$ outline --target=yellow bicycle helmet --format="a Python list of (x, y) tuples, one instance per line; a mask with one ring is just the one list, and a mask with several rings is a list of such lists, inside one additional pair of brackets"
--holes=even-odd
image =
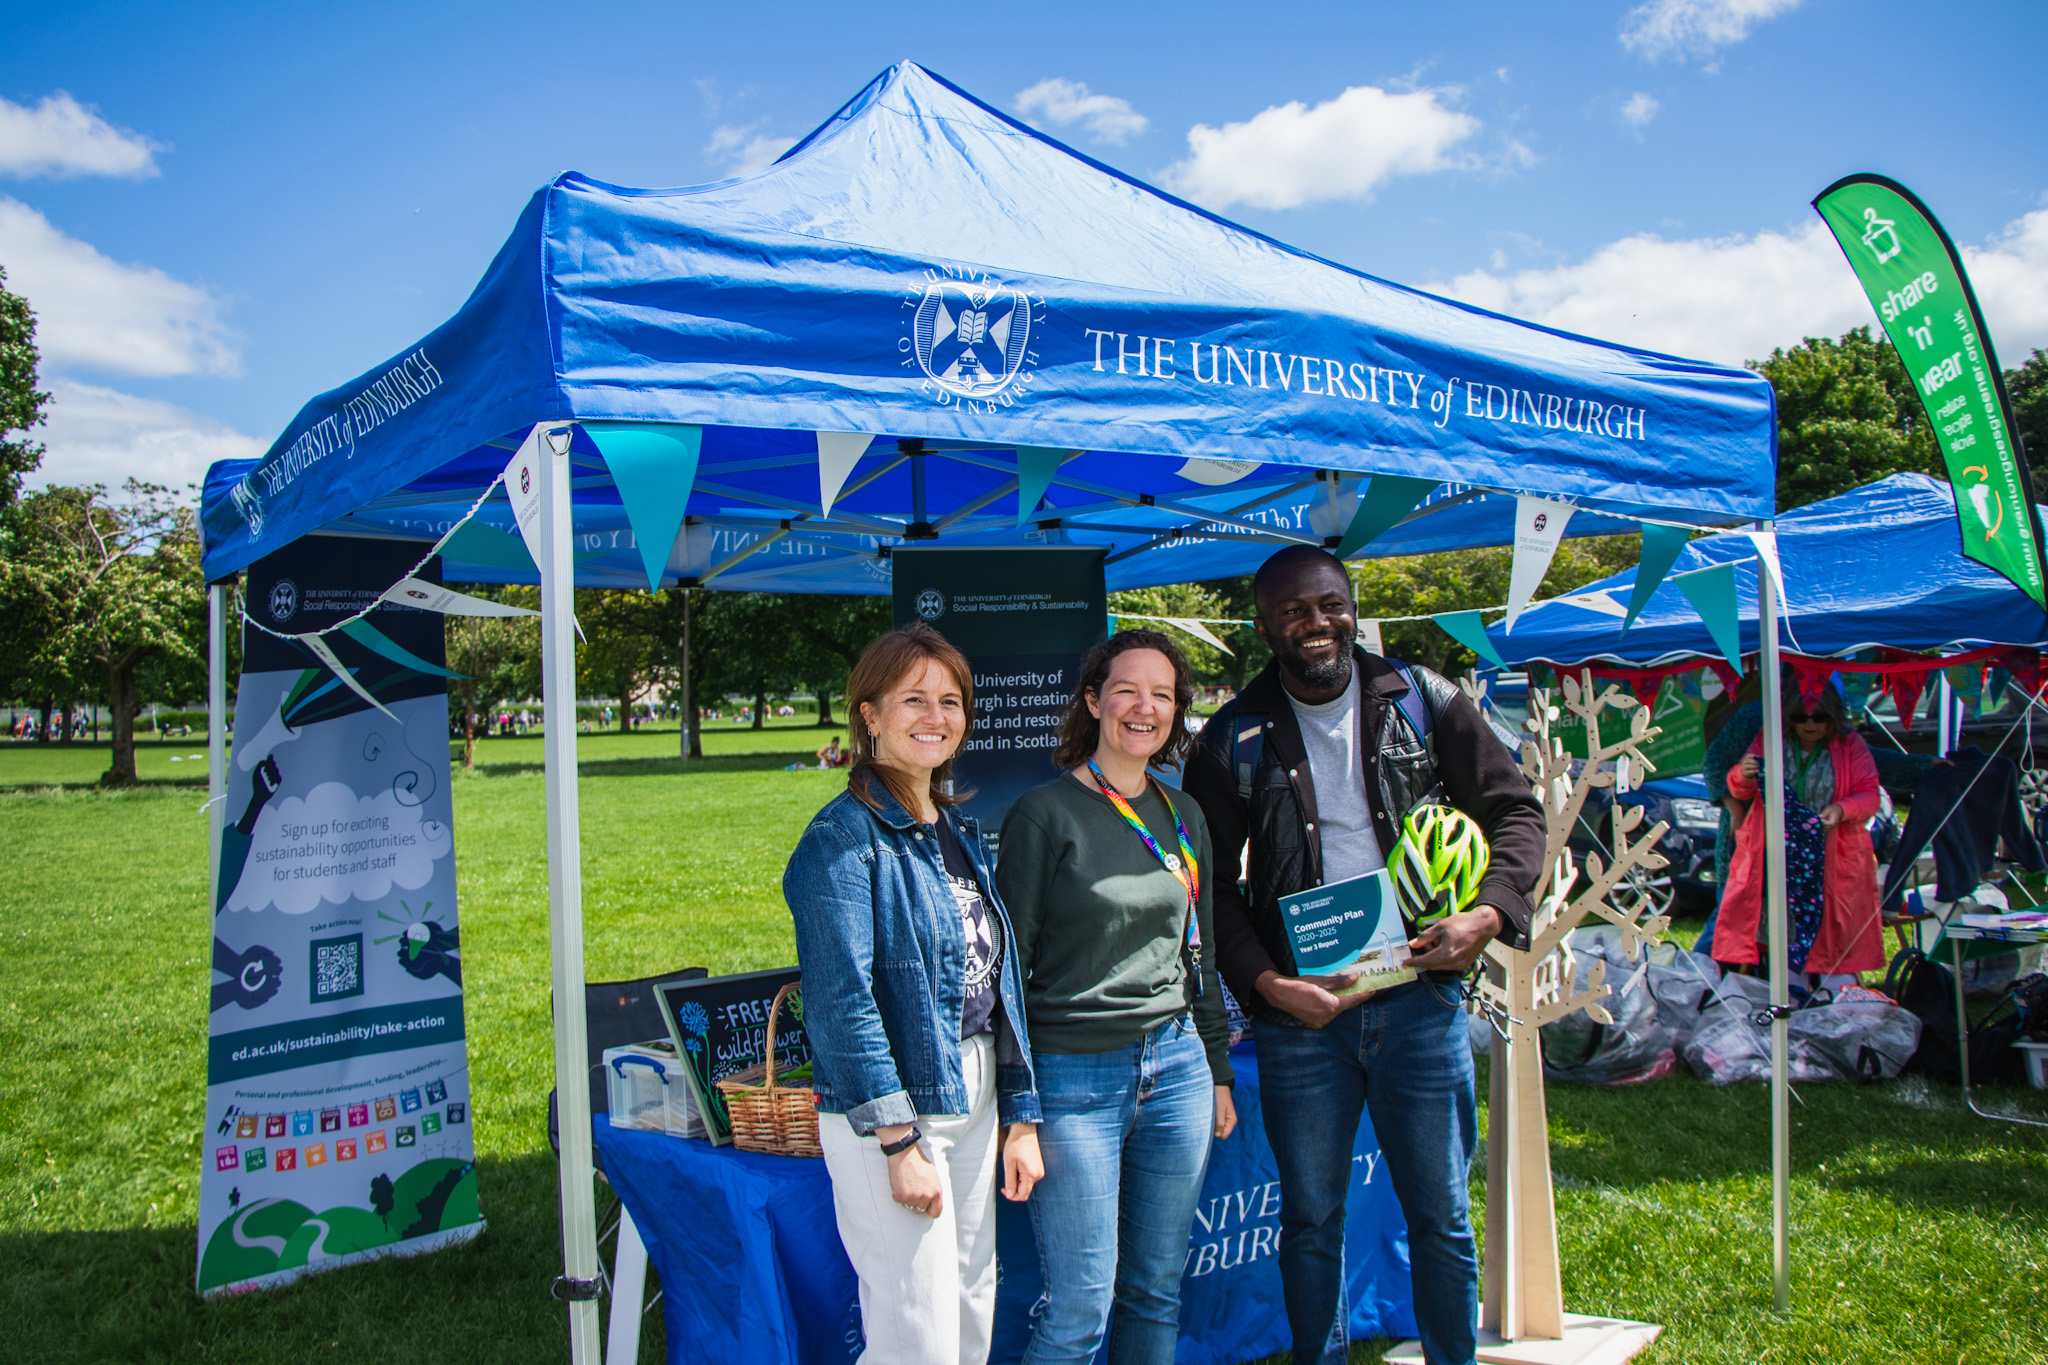
[(1476, 822), (1459, 809), (1427, 803), (1406, 816), (1390, 869), (1398, 901), (1415, 926), (1421, 927), (1469, 907), (1477, 896), (1490, 860), (1489, 848)]

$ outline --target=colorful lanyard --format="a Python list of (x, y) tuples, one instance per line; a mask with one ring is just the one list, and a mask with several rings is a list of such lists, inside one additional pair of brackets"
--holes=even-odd
[[(1199, 886), (1199, 870), (1185, 827), (1172, 802), (1161, 795), (1173, 816), (1180, 853), (1176, 856), (1164, 851), (1127, 800), (1107, 779), (1095, 761), (1090, 759), (1087, 765), (1099, 788), (1150, 850), (1186, 889), (1190, 901), (1185, 943), (1199, 966), (1201, 941), (1196, 909)], [(1200, 993), (1199, 974), (1196, 993)]]

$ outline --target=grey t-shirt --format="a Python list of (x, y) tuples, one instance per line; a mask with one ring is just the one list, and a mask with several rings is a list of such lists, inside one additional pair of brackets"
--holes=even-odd
[(1311, 705), (1288, 695), (1298, 721), (1311, 770), (1319, 821), (1325, 883), (1350, 879), (1385, 867), (1385, 858), (1372, 825), (1359, 746), (1358, 712), (1360, 685), (1356, 669), (1343, 696), (1325, 704)]

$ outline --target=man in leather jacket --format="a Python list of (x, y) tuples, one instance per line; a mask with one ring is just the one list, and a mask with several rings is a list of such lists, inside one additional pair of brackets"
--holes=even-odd
[[(1546, 836), (1542, 809), (1506, 748), (1456, 685), (1421, 667), (1400, 668), (1355, 646), (1356, 607), (1342, 562), (1320, 549), (1295, 545), (1272, 555), (1253, 580), (1258, 629), (1275, 660), (1206, 723), (1184, 777), (1184, 788), (1202, 807), (1213, 838), (1216, 953), (1223, 980), (1252, 1017), (1260, 1064), (1261, 1108), (1282, 1185), (1280, 1261), (1295, 1362), (1316, 1365), (1345, 1359), (1344, 1213), (1360, 1111), (1369, 1109), (1387, 1173), (1408, 1222), (1416, 1319), (1425, 1356), (1435, 1365), (1474, 1361), (1478, 1273), (1465, 1181), (1476, 1142), (1476, 1094), (1459, 979), (1492, 937), (1524, 947)], [(1298, 977), (1277, 902), (1280, 896), (1375, 871), (1395, 845), (1406, 813), (1425, 799), (1446, 800), (1475, 818), (1490, 843), (1490, 866), (1473, 907), (1422, 929), (1409, 944), (1418, 980), (1377, 992), (1338, 996), (1356, 976)], [(1240, 851), (1249, 849), (1244, 886), (1238, 884)]]

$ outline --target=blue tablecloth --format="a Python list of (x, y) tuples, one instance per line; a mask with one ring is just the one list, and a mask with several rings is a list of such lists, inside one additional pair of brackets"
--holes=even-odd
[[(661, 1135), (611, 1127), (603, 1114), (596, 1116), (596, 1139), (604, 1168), (639, 1228), (663, 1291), (668, 1357), (672, 1365), (842, 1365), (859, 1357), (861, 1339), (856, 1277), (837, 1236), (829, 1178), (822, 1160), (754, 1155)], [(1232, 1137), (1213, 1146), (1183, 1279), (1179, 1365), (1235, 1365), (1289, 1348), (1277, 1262), (1280, 1188), (1259, 1112), (1257, 1058), (1248, 1043), (1233, 1052), (1240, 1126)], [(1352, 1338), (1413, 1336), (1407, 1232), (1368, 1120), (1358, 1132), (1346, 1230)], [(1024, 1348), (1041, 1281), (1028, 1211), (998, 1197), (999, 1286), (993, 1364), (1017, 1361)]]

